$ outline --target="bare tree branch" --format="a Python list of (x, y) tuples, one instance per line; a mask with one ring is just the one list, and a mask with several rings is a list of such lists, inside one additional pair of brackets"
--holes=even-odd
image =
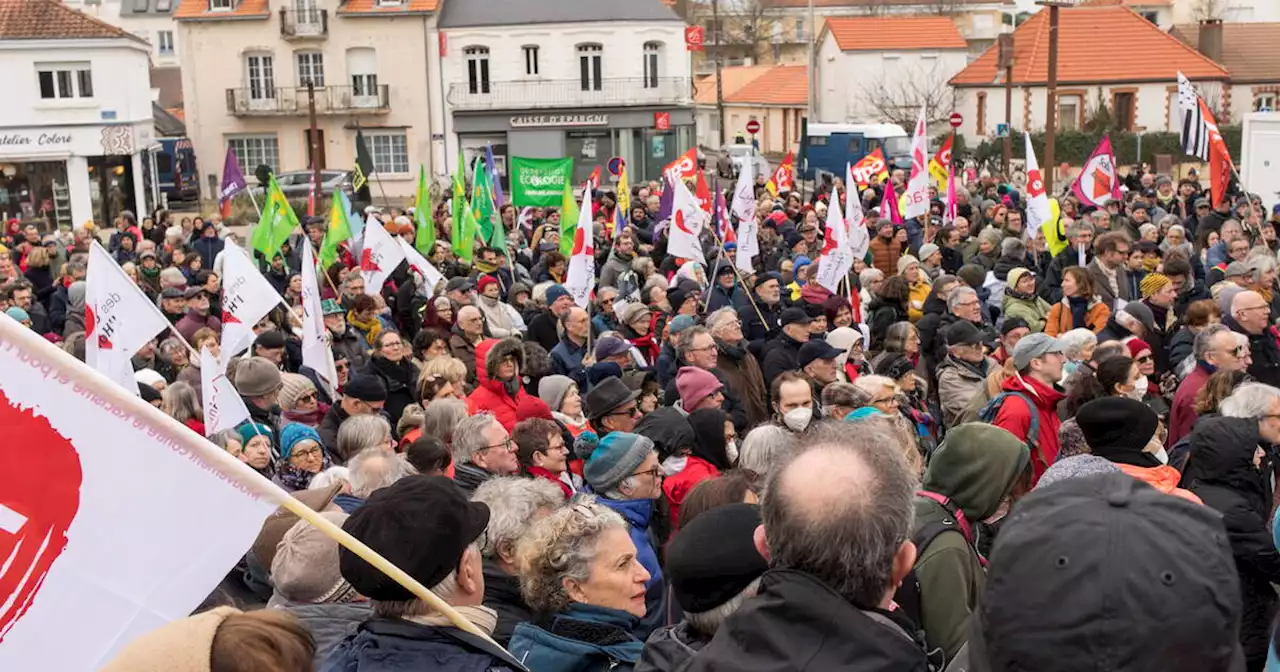
[(918, 65), (907, 68), (896, 68), (894, 73), (883, 73), (878, 79), (861, 85), (854, 95), (857, 99), (849, 101), (849, 112), (859, 121), (885, 120), (909, 128), (914, 127), (922, 105), (926, 108), (927, 121), (932, 124), (947, 120), (955, 106), (955, 90), (950, 86), (936, 64), (928, 68)]

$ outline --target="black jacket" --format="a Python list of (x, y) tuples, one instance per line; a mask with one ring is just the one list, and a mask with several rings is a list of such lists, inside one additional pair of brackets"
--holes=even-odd
[[(733, 422), (737, 431), (744, 435), (750, 428), (746, 406), (743, 401), (739, 390), (733, 389), (725, 375), (717, 368), (710, 370), (724, 387), (721, 391), (724, 396), (724, 401), (721, 407)], [(680, 397), (676, 387), (674, 376), (664, 390), (662, 404), (669, 406), (674, 405)], [(683, 362), (679, 362), (677, 368), (687, 366)]]
[(317, 428), (323, 448), (335, 465), (342, 465), (346, 463), (347, 456), (340, 455), (338, 451), (337, 435), (341, 424), (350, 416), (343, 410), (340, 400), (335, 400)]
[(1204, 504), (1221, 513), (1239, 573), (1243, 605), (1240, 638), (1250, 669), (1261, 669), (1266, 658), (1271, 626), (1279, 600), (1271, 584), (1280, 582), (1280, 555), (1275, 546), (1269, 526), (1270, 497), (1263, 473), (1253, 466), (1252, 459), (1261, 440), (1256, 419), (1220, 418), (1199, 421), (1190, 437), (1191, 456), (1183, 476), (1183, 485), (1201, 498)]
[(635, 672), (677, 672), (702, 649), (706, 646), (707, 642), (694, 633), (686, 620), (677, 624), (661, 628), (653, 632), (646, 641), (639, 660), (634, 667)]
[(541, 345), (549, 352), (559, 343), (560, 337), (557, 329), (558, 319), (549, 309), (544, 309), (528, 323), (528, 339)]
[(405, 408), (416, 401), (418, 372), (417, 367), (407, 358), (394, 362), (383, 357), (373, 357), (365, 368), (359, 373), (380, 377), (387, 387), (388, 393), (383, 412), (388, 416), (393, 432)]
[(1181, 321), (1190, 304), (1196, 301), (1206, 299), (1212, 299), (1212, 295), (1202, 282), (1195, 278), (1188, 278), (1186, 282), (1192, 283), (1190, 288), (1186, 288), (1176, 296), (1174, 304), (1174, 309), (1176, 317)]
[(780, 333), (777, 337), (768, 343), (764, 360), (762, 366), (762, 372), (766, 381), (771, 381), (777, 376), (789, 371), (799, 371), (799, 350), (803, 344), (784, 333)]
[(411, 670), (432, 670), (440, 672), (495, 672), (522, 671), (526, 669), (508, 653), (475, 636), (452, 627), (435, 627), (398, 619), (374, 618), (361, 625), (356, 634), (344, 640), (318, 669), (322, 672), (400, 672)]
[[(868, 316), (867, 323), (870, 333), (870, 351), (881, 351), (888, 328), (897, 322), (908, 321), (908, 314), (904, 306), (900, 303), (892, 303), (884, 301), (878, 297), (874, 297), (868, 308)], [(771, 380), (766, 371), (766, 381)]]
[(921, 351), (927, 353), (932, 353), (936, 342), (945, 342), (945, 333), (939, 330), (941, 324), (944, 318), (948, 313), (946, 302), (938, 297), (935, 286), (922, 306), (923, 316), (916, 324), (917, 330), (919, 335)]
[[(1070, 266), (1079, 266), (1078, 252), (1074, 245), (1071, 245), (1053, 258), (1046, 268), (1043, 279), (1039, 284), (1038, 295), (1052, 305), (1061, 302), (1063, 295), (1061, 287), (1065, 269)], [(1091, 249), (1086, 251), (1086, 265), (1094, 259)]]
[(796, 672), (926, 672), (929, 668), (922, 647), (885, 612), (860, 610), (811, 575), (793, 570), (774, 569), (763, 574), (759, 594), (747, 602), (721, 625), (715, 636), (682, 672), (770, 672), (784, 670)]
[(762, 360), (765, 343), (776, 336), (780, 331), (780, 318), (783, 307), (781, 302), (772, 306), (766, 303), (757, 296), (754, 306), (750, 304), (738, 310), (744, 336), (748, 343), (749, 350), (758, 360)]
[(521, 622), (530, 622), (534, 620), (533, 614), (521, 595), (519, 578), (506, 573), (494, 561), (486, 559), (483, 563), (483, 575), (485, 583), (483, 605), (497, 611), (497, 623), (492, 636), (502, 647), (507, 647), (516, 625)]
[(1249, 334), (1243, 330), (1233, 317), (1228, 315), (1223, 317), (1223, 323), (1233, 330), (1246, 336), (1249, 342), (1252, 361), (1247, 371), (1254, 379), (1268, 385), (1280, 387), (1280, 345), (1277, 345), (1277, 335), (1275, 327), (1268, 327), (1262, 333), (1255, 335)]

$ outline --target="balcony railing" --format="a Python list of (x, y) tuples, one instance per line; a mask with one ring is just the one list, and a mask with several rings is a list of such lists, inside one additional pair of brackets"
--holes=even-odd
[(606, 78), (585, 88), (581, 80), (539, 80), (519, 81), (478, 83), (475, 88), (469, 82), (452, 83), (446, 100), (458, 110), (536, 109), (586, 107), (605, 107), (635, 105), (678, 105), (691, 103), (691, 80), (687, 78)]
[(328, 37), (328, 12), (324, 9), (314, 9), (302, 10), (282, 8), (279, 10), (281, 35), (286, 39), (323, 39)]
[[(227, 111), (234, 116), (273, 116), (306, 115), (309, 111), (307, 87), (285, 87), (265, 88), (251, 87), (226, 90)], [(390, 111), (388, 85), (379, 85), (371, 90), (362, 88), (358, 90), (350, 86), (327, 86), (314, 88), (317, 115), (346, 114), (384, 114)]]

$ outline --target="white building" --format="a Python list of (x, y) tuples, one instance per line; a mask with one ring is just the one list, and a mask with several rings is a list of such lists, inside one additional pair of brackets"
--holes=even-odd
[(57, 0), (0, 0), (0, 81), (7, 83), (3, 114), (0, 118), (0, 216), (37, 219), (68, 226), (91, 220), (108, 226), (124, 208), (137, 213), (152, 211), (156, 203), (153, 118), (149, 70), (149, 46), (136, 36), (65, 6)]
[[(1119, 130), (1175, 131), (1180, 123), (1177, 102), (1177, 72), (1181, 72), (1208, 92), (1220, 88), (1229, 76), (1225, 69), (1125, 6), (1084, 6), (1060, 10), (1057, 104), (1057, 127), (1060, 131), (1079, 130), (1100, 107), (1105, 107)], [(1014, 62), (1012, 70), (1012, 117), (1009, 122), (1014, 130), (1042, 131), (1046, 118), (1048, 15), (1042, 12), (1031, 17), (1014, 32)], [(1005, 76), (997, 65), (998, 48), (992, 48), (950, 80), (956, 91), (956, 109), (964, 117), (960, 132), (976, 144), (996, 135), (997, 124), (1005, 123)], [(1142, 56), (1131, 58), (1106, 57), (1098, 45), (1123, 45), (1124, 53)]]
[(489, 144), (502, 171), (507, 156), (542, 158), (569, 156), (575, 158), (575, 179), (580, 180), (614, 156), (625, 158), (632, 181), (658, 176), (664, 166), (695, 144), (689, 57), (684, 40), (684, 22), (660, 0), (605, 2), (594, 0), (465, 0), (445, 3), (441, 11), (439, 43), (445, 104), (444, 129), (451, 170), (460, 146), (469, 161)]
[(827, 122), (879, 121), (888, 119), (915, 118), (922, 103), (932, 109), (950, 109), (951, 98), (948, 80), (968, 64), (968, 43), (950, 18), (937, 16), (836, 17), (828, 18), (818, 39), (816, 121)]
[(133, 34), (147, 42), (151, 46), (152, 86), (157, 90), (158, 102), (167, 109), (182, 107), (182, 97), (179, 55), (180, 51), (177, 25), (173, 15), (180, 0), (63, 0), (69, 6)]

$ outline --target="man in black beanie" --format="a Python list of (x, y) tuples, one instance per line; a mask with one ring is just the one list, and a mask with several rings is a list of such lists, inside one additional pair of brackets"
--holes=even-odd
[(317, 427), (324, 449), (334, 464), (344, 464), (348, 456), (340, 455), (337, 451), (337, 439), (339, 428), (345, 420), (354, 415), (381, 413), (389, 394), (386, 385), (380, 377), (364, 374), (352, 376), (343, 390), (343, 395), (337, 404), (333, 405)]

